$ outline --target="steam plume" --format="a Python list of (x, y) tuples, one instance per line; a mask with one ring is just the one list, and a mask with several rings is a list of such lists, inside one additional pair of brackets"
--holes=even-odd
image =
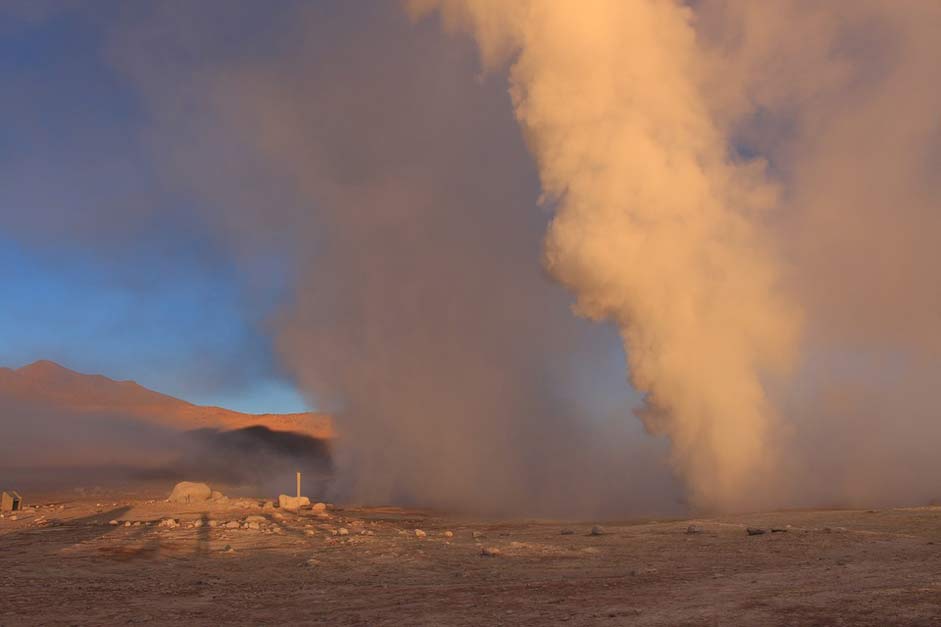
[[(643, 418), (649, 430), (671, 438), (673, 462), (686, 480), (695, 504), (713, 507), (734, 507), (755, 496), (753, 489), (773, 451), (768, 442), (775, 416), (763, 385), (764, 374), (785, 372), (793, 359), (798, 326), (797, 309), (779, 290), (780, 268), (761, 226), (761, 216), (776, 200), (760, 162), (733, 162), (722, 132), (713, 121), (701, 88), (705, 75), (689, 10), (669, 1), (605, 2), (489, 2), (441, 3), (444, 23), (473, 31), (489, 68), (511, 57), (510, 88), (516, 114), (539, 166), (544, 202), (554, 204), (555, 214), (545, 244), (545, 261), (552, 274), (578, 296), (576, 312), (593, 320), (615, 320), (629, 356), (632, 382), (648, 396)], [(429, 7), (413, 6), (419, 14)]]

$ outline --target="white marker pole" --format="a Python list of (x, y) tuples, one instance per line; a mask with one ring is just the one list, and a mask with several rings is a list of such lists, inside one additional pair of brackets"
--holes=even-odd
[(296, 480), (297, 492), (296, 496), (299, 497), (301, 496), (301, 473), (298, 471), (296, 474)]

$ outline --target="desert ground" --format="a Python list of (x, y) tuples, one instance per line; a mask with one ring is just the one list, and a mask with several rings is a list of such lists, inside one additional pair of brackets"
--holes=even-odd
[(0, 520), (0, 625), (174, 624), (489, 625), (934, 625), (941, 624), (941, 507), (874, 510), (791, 511), (692, 519), (565, 522), (538, 520), (483, 520), (434, 512), (382, 507), (329, 507), (324, 511), (285, 511), (264, 498), (233, 498), (196, 505), (167, 503), (165, 489), (144, 490), (89, 490), (47, 494)]

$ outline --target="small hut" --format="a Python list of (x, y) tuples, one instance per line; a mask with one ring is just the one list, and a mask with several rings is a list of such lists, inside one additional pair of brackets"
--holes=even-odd
[(12, 490), (8, 491), (3, 491), (0, 495), (0, 511), (17, 511), (22, 509), (22, 498), (18, 492)]

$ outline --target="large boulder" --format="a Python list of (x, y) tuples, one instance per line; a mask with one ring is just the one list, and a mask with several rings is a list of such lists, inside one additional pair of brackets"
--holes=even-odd
[(310, 505), (310, 501), (308, 497), (304, 496), (298, 497), (294, 497), (283, 494), (281, 494), (278, 499), (280, 508), (287, 510), (295, 511)]
[(207, 501), (212, 497), (212, 491), (210, 486), (205, 483), (183, 481), (175, 485), (167, 500), (173, 503), (195, 503)]

